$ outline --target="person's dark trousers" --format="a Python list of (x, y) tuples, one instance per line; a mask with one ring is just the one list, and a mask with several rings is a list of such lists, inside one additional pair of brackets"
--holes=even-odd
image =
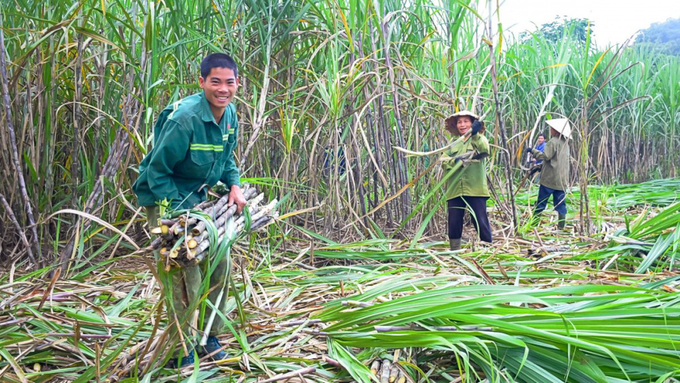
[(557, 190), (553, 189), (540, 185), (538, 196), (537, 204), (534, 210), (534, 215), (539, 214), (544, 211), (547, 205), (549, 199), (552, 194), (553, 198), (553, 203), (555, 210), (561, 216), (565, 216), (567, 212), (566, 202), (565, 204), (566, 196), (564, 190)]
[(487, 197), (476, 197), (464, 196), (448, 200), (448, 233), (449, 239), (461, 239), (465, 212), (468, 208), (472, 210), (472, 220), (481, 240), (490, 243), (492, 242), (492, 233), (487, 214), (486, 205)]

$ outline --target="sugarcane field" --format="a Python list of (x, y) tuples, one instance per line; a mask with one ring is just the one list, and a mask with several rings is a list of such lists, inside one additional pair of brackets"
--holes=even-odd
[(141, 0), (1, 0), (0, 27), (0, 383), (298, 382), (455, 383), (600, 383), (633, 382), (680, 383), (680, 4), (677, 0), (621, 1), (458, 0), (300, 1)]

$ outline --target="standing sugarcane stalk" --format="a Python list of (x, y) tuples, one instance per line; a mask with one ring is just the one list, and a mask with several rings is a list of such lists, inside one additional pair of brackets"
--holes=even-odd
[(489, 21), (488, 30), (490, 58), (492, 88), (495, 105), (496, 117), (500, 133), (502, 146), (503, 146), (502, 155), (505, 159), (504, 163), (506, 174), (506, 182), (508, 197), (511, 203), (512, 219), (512, 225), (514, 233), (517, 234), (518, 226), (512, 180), (512, 174), (510, 166), (510, 158), (504, 123), (501, 112), (501, 107), (498, 95), (498, 91), (496, 69), (496, 55), (494, 51), (493, 36), (493, 28), (492, 17), (494, 9), (492, 0), (488, 0)]
[[(32, 233), (32, 242), (37, 255), (41, 253), (37, 228), (33, 214), (31, 201), (28, 194), (21, 164), (15, 131), (13, 127), (12, 120), (11, 106), (8, 85), (6, 59), (5, 61), (6, 53), (2, 21), (4, 12), (0, 11), (0, 73), (2, 77), (2, 90), (3, 102), (6, 112), (5, 114), (7, 127), (9, 132), (11, 145), (11, 153), (18, 179), (20, 191), (24, 201), (28, 223)], [(34, 265), (39, 264), (33, 255), (29, 250), (29, 258)]]
[(37, 265), (37, 262), (34, 256), (27, 238), (26, 238), (25, 234), (20, 225), (10, 206), (1, 192), (0, 194), (0, 201), (5, 209), (11, 220), (17, 230), (17, 233), (26, 247), (27, 254), (31, 262)]

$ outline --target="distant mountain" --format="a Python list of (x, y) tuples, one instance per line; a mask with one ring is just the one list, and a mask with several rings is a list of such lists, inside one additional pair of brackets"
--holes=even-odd
[(662, 23), (654, 23), (648, 28), (641, 31), (642, 33), (637, 36), (635, 43), (637, 45), (652, 45), (665, 53), (680, 56), (680, 18), (676, 19), (669, 19)]

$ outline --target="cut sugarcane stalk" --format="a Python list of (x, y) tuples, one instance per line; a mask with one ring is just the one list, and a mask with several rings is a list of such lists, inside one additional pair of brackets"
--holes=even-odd
[[(216, 216), (220, 218), (214, 218), (215, 224), (218, 227), (224, 224), (224, 223), (228, 217), (233, 215), (236, 211), (237, 207), (235, 204), (227, 208), (225, 201), (225, 205), (220, 208)], [(196, 225), (192, 230), (193, 234), (197, 236), (201, 234), (205, 229), (205, 222), (201, 221), (196, 224)], [(251, 199), (257, 192), (254, 188), (247, 188), (244, 192), (244, 198), (247, 200)], [(225, 218), (221, 221), (221, 217)], [(220, 212), (225, 211), (223, 214)], [(227, 198), (228, 203), (228, 195)], [(226, 207), (226, 211), (224, 210)], [(221, 198), (224, 199), (224, 197)]]
[(389, 382), (392, 383), (396, 381), (397, 381), (400, 371), (396, 364), (393, 364), (390, 370), (389, 377)]
[(380, 382), (383, 383), (389, 383), (390, 371), (391, 362), (387, 359), (383, 359), (381, 365), (380, 378)]
[(394, 146), (394, 149), (403, 153), (406, 154), (406, 157), (421, 157), (435, 155), (445, 152), (459, 142), (463, 141), (467, 141), (470, 136), (471, 132), (469, 132), (464, 135), (458, 138), (445, 146), (435, 150), (427, 152), (422, 152), (412, 151), (398, 146)]
[(193, 238), (188, 241), (187, 242), (187, 246), (189, 249), (193, 249), (198, 246), (198, 242), (194, 239)]
[(161, 225), (166, 225), (169, 227), (170, 227), (176, 223), (178, 221), (175, 219), (161, 219), (160, 221)]
[(370, 368), (371, 372), (373, 375), (377, 375), (380, 368), (380, 360), (377, 359), (373, 361)]
[[(163, 224), (167, 224), (167, 234), (159, 236), (152, 241), (152, 249), (163, 249), (162, 255), (167, 267), (173, 265), (184, 266), (201, 262), (207, 255), (211, 246), (216, 246), (216, 243), (211, 243), (211, 238), (222, 241), (227, 233), (234, 238), (244, 229), (246, 218), (245, 214), (236, 214), (237, 205), (228, 206), (228, 194), (209, 204), (200, 204), (196, 207), (206, 207), (203, 209), (193, 208), (202, 212), (207, 216), (207, 221), (188, 214), (180, 215), (176, 218), (163, 220)], [(258, 193), (256, 189), (252, 187), (244, 186), (244, 195), (250, 215), (250, 232), (266, 225), (279, 215), (275, 208), (278, 201), (274, 200), (263, 206), (264, 193)], [(206, 226), (206, 222), (212, 222), (211, 226), (217, 229), (212, 237)], [(162, 234), (165, 229), (160, 228), (153, 233)], [(230, 224), (232, 229), (226, 230)]]
[(166, 225), (161, 225), (151, 229), (151, 234), (158, 235), (163, 235), (168, 233), (169, 231), (169, 227)]

